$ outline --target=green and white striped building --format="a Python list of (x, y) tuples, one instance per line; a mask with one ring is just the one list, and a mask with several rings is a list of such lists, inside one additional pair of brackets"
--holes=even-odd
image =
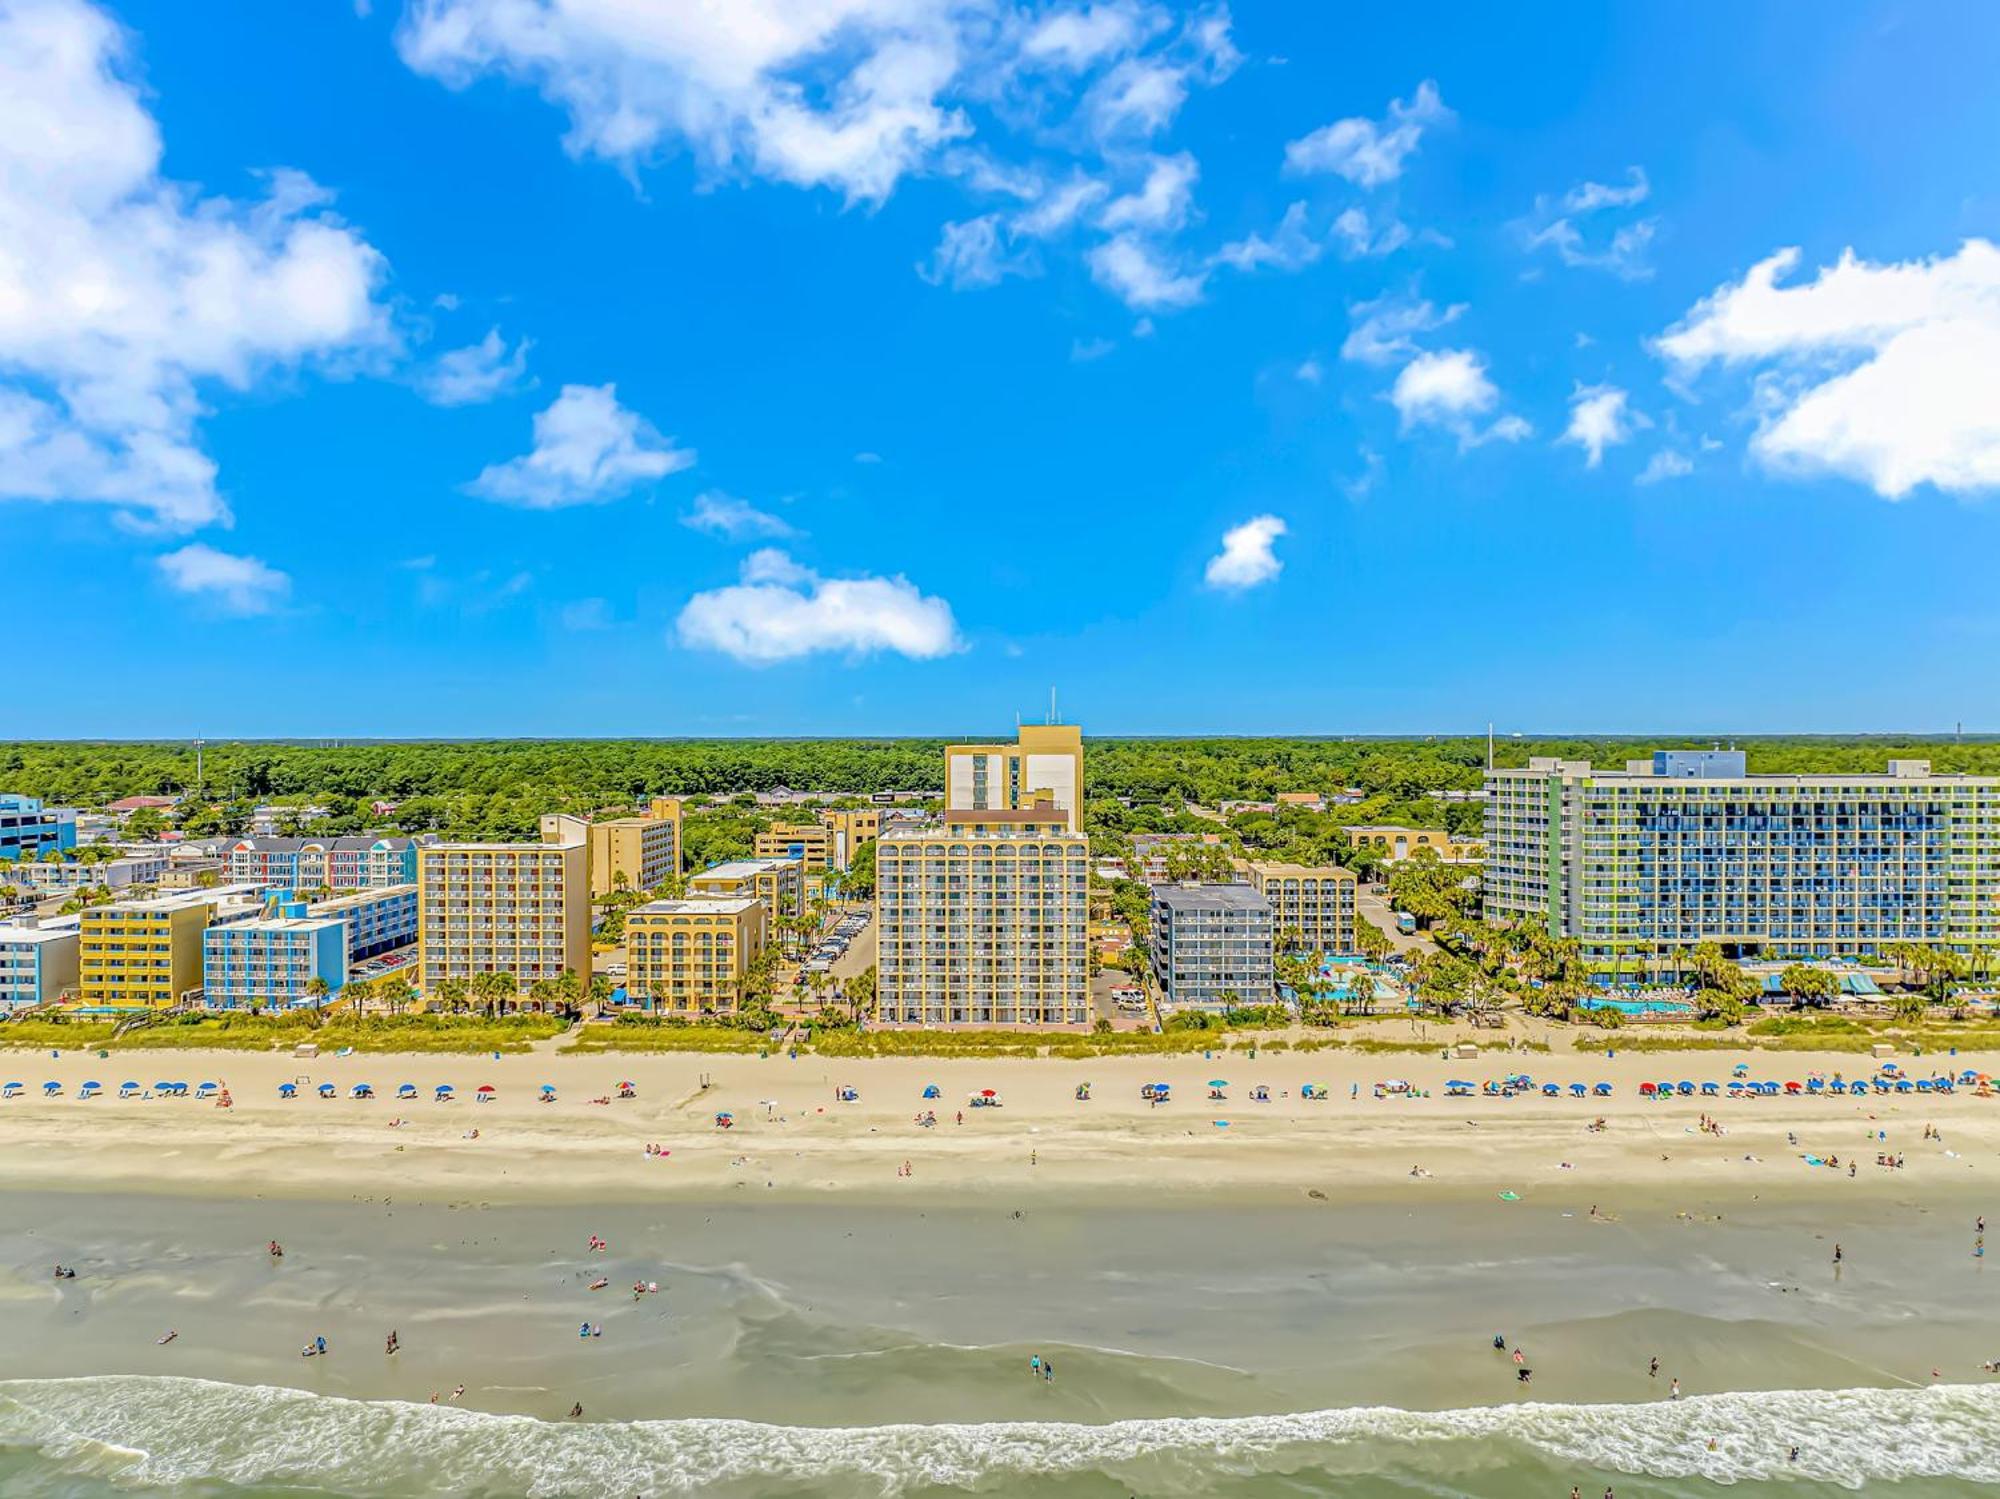
[(1598, 770), (1586, 761), (1533, 758), (1527, 768), (1487, 771), (1485, 906), (1488, 921), (1541, 923), (1553, 936), (1575, 938), (1591, 959), (1659, 957), (1711, 940), (1739, 957), (1810, 958), (1871, 955), (1892, 942), (1954, 947), (2000, 942), (2000, 778), (1934, 774), (1926, 760), (1896, 760), (1880, 775), (1749, 775), (1742, 751), (1660, 751), (1621, 770)]

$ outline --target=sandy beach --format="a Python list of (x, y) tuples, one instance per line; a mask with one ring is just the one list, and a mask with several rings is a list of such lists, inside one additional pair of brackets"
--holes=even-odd
[[(1987, 1184), (2000, 1174), (2000, 1101), (1971, 1094), (1642, 1099), (1642, 1081), (1727, 1081), (1739, 1056), (1729, 1052), (1603, 1056), (1489, 1052), (1477, 1060), (1337, 1053), (957, 1061), (668, 1055), (326, 1056), (125, 1051), (7, 1054), (0, 1069), (25, 1092), (0, 1104), (0, 1182), (13, 1186), (326, 1196), (390, 1189), (514, 1202), (546, 1198), (848, 1190), (919, 1197), (937, 1192), (1337, 1192), (1402, 1183), (1413, 1189), (1567, 1190), (1585, 1185), (1793, 1188), (1833, 1173), (1801, 1158), (1840, 1159), (1843, 1190), (1904, 1192), (1917, 1183)], [(1873, 1073), (1866, 1057), (1745, 1054), (1752, 1077), (1783, 1081)], [(1448, 1079), (1482, 1082), (1517, 1070), (1564, 1087), (1563, 1097), (1445, 1097)], [(233, 1095), (230, 1109), (187, 1097), (115, 1097), (124, 1082), (217, 1081)], [(1972, 1057), (1901, 1058), (1912, 1076), (1983, 1065)], [(1375, 1097), (1374, 1084), (1392, 1077), (1429, 1096)], [(1568, 1084), (1610, 1082), (1611, 1097), (1571, 1098)], [(1143, 1084), (1170, 1082), (1173, 1102), (1148, 1105)], [(1884, 1151), (1904, 1157), (1901, 1171), (1874, 1165)], [(1697, 1130), (1703, 1113), (1721, 1122), (1722, 1135)], [(372, 1101), (348, 1096), (363, 1081), (377, 1090)], [(453, 1084), (455, 1102), (436, 1102), (437, 1084)], [(94, 1079), (107, 1091), (87, 1100), (79, 1090)], [(988, 1088), (998, 1106), (969, 1107)], [(1308, 1082), (1331, 1096), (1302, 1098)]]

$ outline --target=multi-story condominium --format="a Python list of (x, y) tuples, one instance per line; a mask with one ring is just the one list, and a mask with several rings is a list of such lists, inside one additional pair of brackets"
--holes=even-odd
[(740, 896), (657, 901), (629, 910), (625, 920), (628, 994), (642, 1006), (681, 1014), (734, 1012), (740, 1004), (744, 977), (766, 943), (766, 907), (760, 899)]
[(1526, 768), (1487, 771), (1485, 913), (1492, 922), (1527, 921), (1579, 942), (1589, 958), (1659, 960), (1710, 940), (1738, 957), (1805, 958), (1874, 954), (1891, 942), (1961, 947), (2000, 941), (2000, 778), (1933, 774), (1926, 760), (1891, 760), (1885, 773), (1852, 775), (1750, 775), (1740, 751), (1662, 751), (1619, 770), (1595, 770), (1588, 762), (1536, 757)]
[(74, 811), (46, 808), (40, 799), (19, 794), (0, 792), (0, 861), (33, 860), (47, 852), (74, 848), (76, 844), (76, 823)]
[(563, 844), (442, 843), (419, 849), (419, 985), (428, 995), (446, 978), (466, 980), (479, 973), (507, 973), (523, 991), (539, 979), (555, 980), (567, 969), (587, 983), (590, 975), (588, 845), (580, 841)]
[(804, 910), (804, 882), (802, 862), (791, 858), (762, 858), (730, 861), (710, 867), (687, 877), (687, 891), (690, 896), (719, 897), (746, 897), (764, 900), (771, 918), (802, 915)]
[(227, 846), (226, 856), (230, 880), (256, 880), (272, 886), (296, 890), (320, 888), (350, 890), (409, 883), (417, 878), (417, 842), (401, 836), (358, 835), (349, 837), (309, 838), (242, 838)]
[(295, 914), (339, 921), (345, 925), (346, 958), (351, 963), (409, 946), (417, 941), (419, 920), (419, 884), (412, 883), (371, 888), (304, 904)]
[(1455, 835), (1442, 829), (1424, 829), (1393, 825), (1356, 825), (1344, 829), (1355, 847), (1370, 847), (1381, 853), (1387, 862), (1394, 863), (1410, 860), (1420, 849), (1427, 849), (1444, 863), (1477, 863), (1484, 857), (1484, 851), (1479, 840), (1468, 835)]
[(828, 827), (816, 822), (796, 824), (778, 823), (755, 835), (754, 850), (758, 858), (797, 859), (807, 877), (822, 876), (830, 866), (833, 835)]
[(1356, 902), (1357, 878), (1353, 872), (1336, 866), (1305, 866), (1281, 862), (1252, 861), (1242, 866), (1250, 887), (1263, 895), (1271, 907), (1274, 935), (1280, 949), (1343, 955), (1356, 953)]
[(87, 889), (124, 890), (134, 886), (161, 884), (169, 872), (170, 864), (165, 855), (148, 853), (89, 863), (65, 859), (57, 863), (21, 863), (11, 866), (0, 866), (0, 877), (42, 894), (73, 893)]
[(222, 883), (228, 876), (226, 863), (223, 859), (193, 858), (170, 861), (166, 870), (156, 882), (161, 890), (192, 890), (210, 887)]
[(76, 930), (48, 928), (25, 924), (0, 924), (0, 1015), (22, 1007), (56, 1001), (79, 984), (79, 937)]
[(1081, 1025), (1091, 1018), (1088, 967), (1088, 842), (1061, 808), (1046, 805), (1021, 809), (947, 810), (941, 826), (896, 828), (883, 832), (877, 844), (878, 1010), (881, 1020), (904, 1024), (966, 1024)]
[(204, 1003), (211, 1008), (269, 1007), (288, 1008), (325, 1002), (312, 992), (314, 978), (324, 980), (329, 1000), (347, 983), (347, 927), (339, 918), (276, 916), (209, 927), (203, 937)]
[(820, 812), (820, 820), (830, 834), (829, 861), (832, 868), (840, 872), (848, 869), (856, 852), (864, 845), (876, 841), (881, 829), (881, 812), (873, 807), (861, 809), (833, 809)]
[(547, 814), (540, 819), (540, 831), (544, 843), (583, 841), (588, 845), (591, 895), (601, 897), (620, 891), (645, 891), (659, 888), (680, 871), (681, 804), (676, 799), (656, 798), (648, 815), (594, 820), (570, 814)]
[(79, 924), (79, 1000), (85, 1007), (154, 1008), (175, 1005), (200, 990), (203, 980), (203, 936), (215, 911), (214, 903), (203, 894), (187, 893), (136, 901), (116, 902), (82, 911)]
[(947, 811), (1018, 810), (1034, 808), (1038, 792), (1047, 794), (1054, 807), (1064, 814), (1067, 830), (1081, 832), (1084, 795), (1084, 763), (1080, 728), (1074, 725), (1022, 725), (1015, 745), (952, 745), (946, 747), (945, 804)]
[(1151, 963), (1164, 1000), (1179, 1007), (1217, 1008), (1271, 1003), (1274, 993), (1274, 926), (1271, 902), (1249, 885), (1180, 884), (1154, 887), (1150, 917)]

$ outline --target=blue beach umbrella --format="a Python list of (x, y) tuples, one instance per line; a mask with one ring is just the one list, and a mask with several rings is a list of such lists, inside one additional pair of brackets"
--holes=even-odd
[(286, 1082), (281, 1084), (278, 1089), (281, 1098), (294, 1098), (297, 1094), (297, 1087), (295, 1083)]
[(62, 1091), (62, 1086), (59, 1082), (53, 1081), (44, 1082), (43, 1089), (45, 1095), (53, 1095)]
[(414, 1098), (418, 1092), (417, 1086), (413, 1083), (406, 1082), (398, 1087), (397, 1094), (398, 1098)]

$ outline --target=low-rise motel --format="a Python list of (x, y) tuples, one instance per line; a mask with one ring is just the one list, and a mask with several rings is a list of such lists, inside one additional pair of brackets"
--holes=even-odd
[(798, 917), (805, 910), (805, 883), (802, 862), (791, 858), (771, 857), (723, 862), (690, 875), (686, 883), (689, 896), (750, 898), (764, 901), (770, 917)]
[(631, 909), (625, 919), (628, 1000), (639, 1008), (681, 1015), (734, 1013), (740, 1006), (749, 969), (763, 952), (768, 935), (765, 901), (754, 897), (726, 896), (657, 901)]
[(44, 926), (32, 919), (0, 925), (0, 1016), (20, 1008), (55, 1003), (75, 990), (79, 976), (79, 934), (74, 926)]

